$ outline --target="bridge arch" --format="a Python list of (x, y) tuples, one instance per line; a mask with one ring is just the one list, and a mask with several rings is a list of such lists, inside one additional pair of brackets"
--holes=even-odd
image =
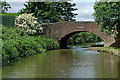
[[(82, 32), (88, 32), (90, 31), (82, 31), (77, 30), (70, 32), (65, 35), (63, 35), (61, 39), (59, 41), (60, 48), (65, 48), (63, 49), (67, 48), (67, 41), (72, 35)], [(94, 34), (99, 37), (104, 41), (105, 40), (104, 37), (101, 37), (95, 33), (92, 34)], [(90, 32), (91, 33), (93, 32)]]
[(95, 23), (96, 22), (86, 21), (80, 21), (76, 22), (64, 22), (58, 23), (60, 22), (54, 23), (42, 24), (42, 26), (44, 30), (44, 34), (51, 38), (55, 41), (59, 42), (60, 48), (65, 48), (66, 40), (72, 35), (76, 33), (83, 32), (88, 32), (96, 34), (98, 36), (104, 40), (104, 46), (107, 47), (111, 46), (114, 42), (115, 44), (115, 36), (113, 35), (108, 35), (105, 33), (100, 31), (99, 28)]

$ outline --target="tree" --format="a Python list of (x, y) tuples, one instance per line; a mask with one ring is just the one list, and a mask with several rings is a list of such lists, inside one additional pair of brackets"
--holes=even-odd
[(49, 19), (53, 21), (51, 22), (56, 22), (61, 20), (68, 21), (74, 21), (74, 19), (73, 19), (77, 14), (72, 13), (72, 11), (77, 10), (76, 8), (71, 8), (75, 6), (75, 4), (73, 4), (66, 2), (26, 2), (28, 3), (23, 5), (26, 7), (22, 9), (21, 12), (22, 13), (35, 13), (33, 14), (37, 17), (42, 17), (44, 19)]
[(77, 10), (77, 9), (72, 7), (76, 6), (76, 4), (72, 4), (67, 2), (55, 2), (57, 3), (54, 2), (53, 4), (57, 12), (59, 12), (61, 14), (61, 18), (66, 21), (75, 21), (75, 19), (72, 19), (76, 17), (74, 16), (78, 14), (76, 14), (71, 12)]
[(101, 2), (99, 1), (94, 4), (94, 9), (95, 11), (93, 15), (94, 15), (95, 22), (100, 26), (100, 30), (108, 34), (110, 34), (116, 31), (115, 30), (117, 30), (117, 31), (120, 30), (120, 2), (108, 2), (110, 1), (106, 2)]
[(8, 11), (9, 8), (11, 8), (10, 4), (9, 4), (5, 1), (0, 1), (0, 7), (1, 5), (0, 13), (5, 13), (3, 12)]

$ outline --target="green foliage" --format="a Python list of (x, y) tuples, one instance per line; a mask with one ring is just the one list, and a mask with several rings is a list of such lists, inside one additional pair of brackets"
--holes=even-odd
[(58, 49), (59, 47), (58, 48), (58, 43), (54, 42), (50, 39), (43, 35), (41, 36), (30, 36), (23, 30), (22, 30), (15, 28), (8, 27), (2, 26), (2, 45), (1, 43), (2, 47), (2, 58), (3, 64), (12, 62), (20, 59), (20, 57), (30, 55), (41, 53), (47, 50), (54, 49)]
[(14, 46), (11, 42), (10, 40), (4, 40), (6, 41), (2, 41), (3, 46), (2, 47), (2, 58), (3, 64), (6, 63), (7, 63), (18, 60), (19, 59), (18, 55), (19, 53), (16, 48), (15, 46), (14, 48)]
[(58, 46), (57, 42), (55, 42), (51, 39), (46, 39), (46, 36), (37, 36), (39, 37), (34, 37), (35, 40), (41, 44), (43, 48), (49, 50), (53, 49), (57, 49), (59, 45)]
[(0, 5), (1, 9), (0, 8), (0, 13), (5, 13), (3, 12), (8, 11), (9, 8), (11, 8), (10, 4), (9, 4), (5, 1), (0, 1)]
[(82, 33), (78, 33), (74, 35), (68, 39), (68, 44), (76, 44), (89, 43), (101, 42), (103, 40), (101, 38), (92, 33), (86, 32), (80, 32)]
[(93, 15), (94, 15), (95, 21), (99, 26), (100, 24), (100, 27), (101, 31), (106, 32), (104, 33), (110, 34), (114, 32), (116, 31), (114, 30), (120, 30), (120, 2), (108, 2), (110, 1), (106, 2), (100, 2), (101, 0), (100, 1), (95, 3), (94, 5), (94, 9), (95, 11)]
[(75, 15), (72, 11), (78, 10), (72, 7), (76, 6), (74, 5), (76, 4), (72, 4), (68, 2), (27, 2), (29, 3), (23, 5), (25, 5), (25, 8), (21, 10), (21, 13), (35, 13), (33, 14), (37, 17), (42, 17), (44, 19), (48, 19), (52, 22), (63, 21), (74, 21), (74, 19), (72, 18), (74, 18), (76, 14)]
[(0, 14), (0, 19), (1, 17), (0, 22), (0, 24), (4, 25), (9, 27), (14, 26), (15, 17), (21, 14), (19, 13), (2, 13), (4, 14)]
[(38, 35), (42, 34), (43, 30), (43, 29), (39, 23), (37, 22), (37, 18), (31, 15), (34, 15), (32, 14), (25, 14), (27, 13), (20, 15), (15, 18), (15, 27), (25, 30), (28, 34), (33, 35)]

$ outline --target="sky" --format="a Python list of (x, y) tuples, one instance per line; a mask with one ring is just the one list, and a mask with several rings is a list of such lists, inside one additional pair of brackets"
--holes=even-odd
[[(95, 0), (73, 0), (68, 2), (75, 3), (76, 4), (75, 8), (79, 9), (73, 12), (76, 13), (78, 14), (75, 19), (77, 20), (75, 21), (94, 21), (93, 16), (92, 15), (94, 11), (93, 7)], [(23, 7), (24, 9), (24, 4), (25, 4), (27, 0), (4, 0), (7, 1), (11, 6), (11, 10), (10, 8), (8, 12), (11, 13), (15, 13), (22, 9)]]
[(73, 12), (79, 14), (76, 16), (76, 20), (79, 21), (94, 21), (93, 16), (92, 15), (94, 11), (93, 6), (94, 6), (94, 2), (73, 2), (77, 4), (76, 5), (75, 8), (79, 9)]

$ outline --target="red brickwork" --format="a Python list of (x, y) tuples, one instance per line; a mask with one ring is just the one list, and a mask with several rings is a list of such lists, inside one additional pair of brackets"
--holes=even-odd
[(68, 38), (74, 34), (81, 32), (90, 32), (95, 34), (104, 40), (104, 46), (107, 47), (112, 46), (116, 46), (115, 41), (116, 43), (116, 40), (115, 35), (108, 35), (105, 33), (100, 31), (99, 28), (95, 23), (96, 22), (89, 22), (91, 21), (85, 22), (81, 21), (83, 22), (64, 22), (58, 23), (60, 22), (54, 23), (42, 24), (42, 26), (44, 29), (44, 34), (48, 35), (46, 36), (52, 38), (54, 40), (59, 42), (61, 48), (66, 48), (67, 46), (66, 42)]

